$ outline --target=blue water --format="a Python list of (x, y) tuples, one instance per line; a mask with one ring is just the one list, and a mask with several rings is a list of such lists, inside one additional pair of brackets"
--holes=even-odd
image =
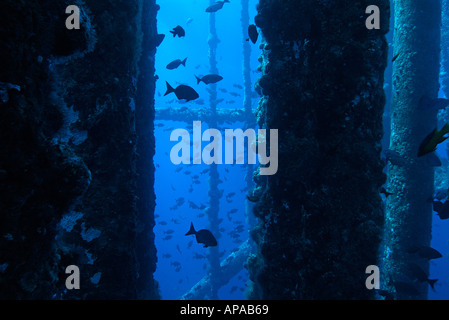
[[(203, 172), (210, 167), (204, 164), (196, 165), (174, 165), (170, 159), (170, 150), (177, 142), (170, 142), (170, 133), (177, 128), (188, 129), (192, 127), (192, 123), (156, 120), (156, 153), (155, 157), (156, 173), (155, 191), (156, 195), (156, 225), (154, 229), (158, 254), (158, 260), (155, 278), (159, 283), (162, 299), (178, 299), (209, 272), (209, 264), (206, 257), (210, 250), (195, 242), (195, 236), (184, 236), (192, 221), (196, 230), (209, 227), (209, 222), (204, 210), (191, 208), (190, 201), (199, 207), (208, 206), (209, 172)], [(195, 75), (201, 76), (209, 73), (208, 47), (209, 29), (209, 14), (204, 11), (209, 5), (209, 0), (195, 1), (164, 0), (158, 2), (161, 8), (158, 14), (158, 32), (167, 35), (157, 50), (156, 61), (156, 73), (158, 77), (155, 100), (157, 108), (182, 107), (208, 108), (209, 99), (208, 86), (203, 83), (197, 84)], [(215, 14), (217, 35), (220, 40), (217, 52), (217, 61), (219, 73), (224, 79), (217, 84), (218, 99), (225, 99), (217, 106), (221, 108), (243, 108), (243, 90), (237, 87), (243, 85), (243, 49), (242, 42), (247, 35), (242, 34), (240, 21), (241, 7), (240, 1), (231, 1)], [(247, 188), (245, 180), (246, 165), (218, 165), (219, 176), (222, 181), (218, 188), (224, 192), (220, 200), (219, 218), (223, 219), (220, 225), (221, 237), (217, 239), (222, 260), (249, 237), (247, 220), (245, 216), (245, 199)], [(245, 299), (246, 284), (248, 277), (245, 268), (217, 292), (220, 299)], [(183, 84), (193, 87), (199, 93), (200, 99), (186, 103), (178, 102), (174, 94), (164, 96), (166, 89), (166, 80), (174, 87)], [(259, 64), (257, 60), (260, 50), (257, 45), (251, 44), (252, 50), (251, 64), (253, 84), (259, 75), (255, 71)], [(174, 70), (167, 70), (166, 65), (177, 58), (182, 60), (187, 57), (186, 67), (182, 66)], [(168, 32), (180, 24), (186, 30), (186, 36), (182, 38), (174, 37)], [(228, 123), (217, 128), (223, 133), (225, 128), (242, 128), (243, 123)], [(252, 0), (250, 4), (250, 25), (256, 13), (256, 1)], [(238, 225), (244, 225), (243, 232), (233, 232)], [(208, 129), (207, 123), (202, 122), (202, 131)], [(258, 98), (254, 97), (252, 103), (253, 107), (257, 105)], [(233, 209), (238, 209), (235, 213), (227, 214)], [(202, 148), (209, 143), (203, 141)], [(227, 198), (232, 191), (235, 195)], [(240, 95), (231, 95), (230, 91)], [(204, 105), (196, 103), (203, 101)]]
[[(449, 220), (441, 220), (438, 215), (434, 212), (432, 230), (432, 239), (431, 246), (442, 253), (443, 257), (439, 259), (433, 260), (430, 261), (429, 279), (439, 279), (435, 286), (435, 292), (429, 288), (428, 295), (428, 299), (433, 300), (449, 300), (449, 245), (449, 239), (448, 235), (449, 227)], [(441, 160), (443, 161), (448, 159), (447, 147), (448, 148), (447, 142), (438, 145), (436, 153)], [(439, 98), (446, 98), (441, 89), (439, 93)]]
[[(197, 230), (209, 227), (209, 222), (204, 210), (191, 208), (191, 203), (199, 207), (208, 206), (209, 174), (207, 165), (174, 165), (170, 160), (170, 150), (177, 142), (170, 142), (170, 133), (177, 128), (189, 129), (193, 123), (166, 121), (155, 118), (156, 154), (154, 159), (156, 167), (156, 223), (155, 230), (158, 259), (155, 277), (159, 284), (162, 299), (178, 299), (210, 272), (207, 257), (209, 250), (196, 242), (194, 236), (184, 236), (192, 222)], [(209, 25), (209, 14), (204, 11), (210, 4), (209, 0), (164, 0), (158, 2), (161, 8), (158, 14), (158, 32), (167, 35), (157, 50), (156, 61), (156, 73), (158, 77), (155, 100), (157, 108), (178, 107), (208, 107), (209, 94), (204, 83), (197, 85), (195, 75), (201, 76), (209, 73), (208, 53)], [(217, 52), (217, 58), (219, 74), (225, 78), (217, 84), (218, 99), (224, 99), (218, 108), (243, 108), (243, 91), (234, 85), (243, 86), (242, 67), (242, 40), (248, 36), (242, 34), (240, 21), (241, 1), (230, 1), (216, 14), (216, 28), (220, 41)], [(219, 189), (224, 191), (220, 201), (221, 237), (217, 239), (222, 260), (249, 237), (249, 227), (245, 214), (245, 197), (248, 187), (245, 182), (246, 166), (242, 165), (218, 165), (221, 182)], [(435, 214), (433, 222), (432, 246), (443, 254), (443, 258), (431, 261), (429, 279), (439, 279), (435, 286), (435, 291), (429, 290), (429, 299), (449, 299), (449, 263), (448, 259), (449, 245), (448, 240), (449, 220), (440, 220)], [(245, 299), (245, 293), (248, 276), (246, 269), (242, 268), (240, 272), (218, 291), (219, 299)], [(200, 99), (185, 104), (178, 102), (174, 94), (163, 96), (166, 90), (165, 80), (175, 87), (183, 83), (192, 87), (200, 94)], [(251, 67), (252, 85), (260, 74), (255, 71), (259, 63), (257, 59), (260, 53), (259, 40), (256, 45), (252, 45)], [(167, 70), (166, 65), (177, 58), (182, 60), (187, 57), (186, 67), (181, 66), (175, 70)], [(187, 31), (184, 38), (175, 38), (168, 32), (180, 24)], [(250, 24), (254, 22), (257, 0), (250, 0)], [(447, 159), (446, 142), (438, 146), (437, 154), (443, 159)], [(220, 127), (223, 133), (224, 128), (242, 128), (243, 123), (229, 123)], [(243, 232), (232, 233), (239, 224), (244, 226)], [(254, 97), (252, 101), (253, 109), (257, 104), (258, 98)], [(234, 197), (225, 198), (231, 192), (235, 193)], [(229, 92), (237, 92), (240, 96), (233, 96)], [(237, 209), (236, 213), (228, 214), (232, 209)], [(203, 131), (209, 127), (203, 122)]]

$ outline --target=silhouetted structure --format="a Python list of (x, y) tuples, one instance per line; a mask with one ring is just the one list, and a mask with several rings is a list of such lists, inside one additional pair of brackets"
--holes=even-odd
[[(439, 0), (425, 2), (410, 0), (397, 0), (395, 4), (395, 22), (397, 26), (394, 37), (395, 50), (399, 55), (394, 63), (393, 76), (393, 96), (391, 142), (390, 147), (408, 161), (408, 165), (390, 165), (388, 191), (394, 194), (387, 200), (386, 232), (383, 282), (389, 290), (396, 293), (398, 299), (427, 299), (428, 283), (412, 283), (405, 277), (409, 272), (409, 263), (416, 263), (428, 272), (428, 263), (409, 253), (412, 246), (430, 246), (432, 219), (432, 202), (428, 200), (433, 196), (434, 180), (434, 169), (425, 157), (417, 158), (419, 146), (424, 139), (436, 126), (436, 111), (420, 107), (420, 102), (424, 95), (434, 99), (438, 95), (440, 64), (440, 35), (441, 9)], [(409, 283), (416, 287), (420, 294), (412, 295), (394, 285), (399, 281)], [(406, 25), (413, 25), (415, 32), (406, 31)]]
[[(253, 288), (250, 298), (267, 299), (372, 299), (374, 293), (365, 287), (367, 265), (377, 264), (384, 217), (379, 188), (385, 183), (381, 158), (382, 118), (385, 100), (383, 86), (387, 55), (385, 35), (388, 31), (389, 9), (388, 1), (338, 1), (338, 5), (330, 1), (260, 0), (255, 22), (262, 31), (266, 40), (261, 58), (263, 75), (259, 81), (260, 90), (264, 95), (256, 112), (259, 127), (279, 130), (279, 170), (274, 176), (259, 176), (255, 179), (261, 191), (254, 212), (261, 222), (250, 233), (257, 244), (257, 254), (249, 260), (249, 270)], [(377, 4), (381, 11), (380, 30), (368, 30), (365, 25), (367, 6)]]

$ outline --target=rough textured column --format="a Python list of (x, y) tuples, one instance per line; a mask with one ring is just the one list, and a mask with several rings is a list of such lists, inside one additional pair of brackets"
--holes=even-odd
[[(374, 293), (365, 287), (367, 265), (377, 264), (384, 217), (379, 189), (385, 181), (381, 159), (382, 117), (384, 106), (383, 78), (387, 55), (385, 36), (388, 30), (389, 10), (388, 0), (371, 1), (261, 0), (255, 22), (262, 30), (266, 40), (261, 58), (263, 75), (259, 82), (263, 95), (257, 113), (260, 127), (279, 130), (279, 171), (273, 176), (256, 176), (258, 201), (253, 211), (261, 222), (250, 232), (257, 245), (257, 254), (251, 256), (248, 267), (253, 286), (250, 298), (273, 299), (370, 299)], [(381, 11), (380, 30), (369, 30), (365, 27), (366, 7), (377, 4)]]
[(157, 292), (153, 275), (156, 269), (157, 258), (155, 245), (153, 228), (155, 224), (154, 215), (155, 202), (154, 183), (155, 169), (153, 159), (155, 152), (154, 122), (155, 116), (155, 103), (154, 99), (155, 89), (155, 62), (156, 46), (160, 40), (157, 31), (156, 15), (159, 8), (155, 0), (147, 0), (143, 2), (142, 19), (142, 53), (139, 64), (139, 75), (137, 83), (136, 100), (136, 126), (137, 142), (136, 146), (137, 156), (136, 166), (138, 175), (136, 183), (137, 207), (136, 249), (138, 274), (137, 289), (137, 299), (150, 299), (161, 298)]
[[(244, 126), (243, 130), (255, 127), (256, 123), (252, 108), (252, 100), (253, 86), (251, 80), (251, 45), (249, 40), (248, 42), (249, 12), (249, 0), (242, 0), (241, 3), (242, 8), (241, 13), (242, 40), (243, 52), (243, 66), (242, 71), (244, 87), (244, 95), (243, 104), (245, 113)], [(253, 179), (254, 165), (248, 164), (246, 166), (245, 184), (248, 191), (253, 185)], [(245, 203), (245, 214), (248, 225), (254, 225), (254, 215), (251, 213), (253, 205), (250, 201), (246, 200)], [(246, 148), (245, 153), (245, 159), (247, 159), (247, 154), (248, 150)]]
[[(137, 0), (121, 2), (109, 1), (78, 0), (74, 2), (81, 9), (81, 30), (67, 30), (65, 26), (67, 3), (56, 1), (2, 1), (0, 10), (2, 21), (8, 27), (2, 28), (1, 47), (7, 67), (1, 69), (1, 80), (21, 87), (20, 91), (10, 85), (6, 91), (1, 87), (1, 116), (0, 199), (1, 212), (0, 235), (0, 298), (47, 299), (130, 299), (138, 297), (139, 267), (140, 258), (137, 243), (138, 218), (136, 192), (137, 175), (136, 160), (136, 145), (138, 141), (135, 119), (138, 64), (142, 49), (142, 12), (144, 1)], [(80, 268), (80, 290), (65, 290), (65, 267), (74, 264)], [(147, 244), (150, 253), (154, 252), (154, 245), (150, 240)]]
[[(449, 97), (449, 48), (446, 46), (441, 46), (441, 77), (442, 89), (446, 96)], [(449, 0), (442, 0), (442, 14), (441, 43), (448, 43), (449, 39)]]
[[(425, 95), (431, 98), (437, 98), (439, 85), (440, 55), (440, 29), (441, 13), (440, 0), (427, 1), (399, 0), (395, 2), (395, 18), (396, 28), (394, 38), (395, 51), (400, 53), (394, 65), (393, 74), (393, 106), (391, 140), (390, 147), (408, 161), (407, 165), (394, 165), (390, 166), (388, 191), (394, 194), (387, 202), (384, 279), (388, 290), (394, 292), (396, 287), (398, 299), (416, 298), (424, 300), (427, 296), (428, 283), (414, 283), (406, 277), (410, 274), (409, 265), (412, 261), (428, 271), (428, 262), (408, 252), (414, 246), (429, 246), (431, 238), (432, 212), (432, 203), (427, 200), (433, 195), (434, 177), (434, 169), (424, 157), (418, 158), (417, 154), (419, 146), (423, 140), (436, 126), (436, 111), (420, 108), (420, 100)], [(420, 293), (412, 295), (410, 290), (404, 290), (402, 285), (397, 285), (399, 281), (413, 285)]]
[[(0, 3), (0, 17), (2, 25), (0, 29), (0, 49), (2, 53), (0, 73), (0, 109), (2, 114), (0, 121), (0, 299), (50, 299), (55, 292), (59, 276), (64, 274), (54, 243), (57, 232), (56, 227), (62, 215), (71, 205), (74, 200), (87, 189), (88, 182), (85, 166), (76, 160), (61, 146), (52, 144), (51, 139), (60, 129), (63, 117), (59, 105), (50, 99), (54, 84), (51, 75), (49, 57), (62, 49), (56, 31), (64, 28), (64, 20), (56, 18), (66, 11), (62, 2), (46, 1), (21, 1), (5, 0)], [(82, 46), (80, 38), (71, 38), (75, 47)], [(4, 83), (14, 85), (16, 89), (7, 89)]]

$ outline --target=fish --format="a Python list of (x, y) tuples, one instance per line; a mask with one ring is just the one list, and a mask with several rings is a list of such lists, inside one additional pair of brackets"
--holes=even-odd
[(440, 131), (436, 128), (428, 135), (425, 138), (422, 142), (419, 147), (418, 153), (418, 157), (420, 157), (427, 154), (435, 151), (437, 147), (437, 145), (445, 141), (449, 136), (444, 136), (449, 133), (449, 123), (446, 123)]
[(437, 250), (433, 248), (426, 246), (412, 246), (406, 251), (411, 254), (417, 253), (420, 257), (430, 260), (433, 259), (437, 259), (442, 257), (442, 254)]
[(199, 84), (201, 81), (205, 83), (206, 84), (211, 84), (216, 83), (224, 79), (223, 78), (223, 77), (219, 75), (215, 74), (209, 74), (207, 75), (206, 75), (201, 78), (200, 78), (197, 76), (195, 76), (197, 80), (197, 84)]
[(199, 96), (197, 92), (192, 88), (186, 85), (180, 85), (174, 89), (168, 82), (166, 82), (167, 88), (167, 92), (163, 95), (165, 96), (171, 93), (175, 93), (176, 97), (180, 100), (186, 100), (186, 102), (194, 100), (198, 98), (199, 98)]
[(198, 231), (194, 230), (193, 222), (191, 222), (190, 228), (188, 232), (184, 235), (186, 236), (191, 235), (195, 235), (197, 243), (200, 243), (204, 245), (203, 247), (205, 248), (210, 247), (217, 246), (217, 241), (213, 235), (210, 231), (206, 229), (202, 229)]
[(429, 153), (431, 154), (426, 155), (424, 159), (426, 160), (426, 162), (429, 166), (436, 167), (441, 167), (442, 165), (442, 163), (439, 157), (434, 153)]
[(198, 99), (198, 100), (194, 102), (199, 105), (204, 105), (205, 104), (204, 99)]
[(393, 195), (393, 193), (388, 192), (383, 186), (380, 191), (381, 194), (382, 192), (385, 196), (386, 197), (391, 196), (389, 195)]
[(428, 110), (434, 110), (439, 111), (437, 110), (445, 109), (449, 104), (449, 99), (441, 98), (434, 99), (430, 98), (427, 96), (423, 96), (420, 100), (420, 105), (419, 103), (420, 108)]
[(430, 285), (433, 290), (435, 290), (434, 286), (438, 279), (429, 279), (425, 271), (418, 265), (414, 263), (409, 263), (408, 267), (411, 274), (412, 278), (422, 282), (426, 282)]
[(399, 57), (400, 53), (399, 51), (396, 55), (394, 55), (393, 59), (392, 57), (392, 62), (393, 62)]
[[(194, 253), (193, 255), (193, 259), (199, 259), (197, 260), (201, 259), (205, 259), (207, 257), (203, 255), (198, 253)], [(191, 240), (190, 243), (190, 247), (192, 243), (192, 242)]]
[(247, 200), (251, 202), (255, 203), (259, 201), (259, 197), (254, 196), (250, 195), (246, 195)]
[(231, 197), (235, 196), (235, 192), (231, 192), (227, 194), (226, 197), (227, 198), (233, 198)]
[(176, 69), (177, 68), (181, 65), (186, 66), (186, 62), (187, 58), (186, 58), (183, 60), (177, 59), (169, 63), (166, 67), (167, 69), (172, 70)]
[(248, 26), (248, 34), (250, 39), (253, 43), (254, 45), (257, 42), (259, 34), (257, 30), (256, 25), (252, 24)]
[(230, 1), (229, 0), (225, 0), (223, 1), (218, 1), (212, 5), (207, 8), (206, 11), (206, 12), (211, 13), (216, 12), (224, 7), (224, 3), (230, 3)]
[(174, 37), (178, 36), (179, 38), (184, 37), (185, 37), (185, 31), (182, 27), (178, 25), (179, 26), (175, 27), (172, 31), (169, 32), (173, 34), (173, 38)]
[(240, 89), (244, 89), (243, 88), (240, 84), (233, 84), (233, 87)]
[(165, 34), (157, 34), (155, 44), (156, 48), (157, 47), (161, 44), (165, 37)]
[(199, 209), (199, 207), (193, 202), (189, 200), (188, 203), (189, 201), (189, 208), (194, 209)]
[(236, 92), (229, 92), (229, 94), (235, 97), (241, 96), (241, 94)]
[(388, 149), (382, 152), (384, 156), (386, 161), (389, 161), (392, 165), (403, 166), (407, 165), (408, 163), (408, 161), (401, 155), (396, 151), (394, 150)]
[(433, 209), (442, 220), (449, 219), (449, 201), (445, 201), (444, 203), (440, 201), (433, 201)]
[(186, 22), (187, 26), (188, 25), (193, 21), (193, 18), (188, 18)]

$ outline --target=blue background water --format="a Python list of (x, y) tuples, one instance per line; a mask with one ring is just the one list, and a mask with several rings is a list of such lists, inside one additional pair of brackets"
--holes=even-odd
[[(192, 123), (168, 121), (156, 121), (156, 153), (155, 157), (156, 171), (155, 193), (157, 198), (155, 235), (158, 252), (158, 262), (155, 276), (160, 286), (162, 299), (177, 299), (185, 293), (202, 278), (207, 274), (209, 266), (206, 256), (210, 250), (195, 242), (195, 236), (184, 236), (192, 221), (196, 230), (208, 228), (209, 222), (203, 210), (189, 208), (189, 200), (199, 206), (203, 205), (208, 206), (209, 172), (201, 174), (209, 165), (174, 165), (170, 160), (170, 150), (177, 142), (170, 142), (170, 135), (173, 128), (192, 128)], [(158, 32), (167, 35), (157, 51), (156, 66), (156, 73), (159, 77), (156, 90), (156, 108), (185, 107), (208, 107), (209, 96), (204, 83), (197, 84), (195, 75), (201, 76), (209, 73), (209, 14), (204, 11), (209, 5), (209, 0), (186, 1), (172, 0), (164, 0), (159, 3), (161, 7), (158, 16)], [(243, 35), (240, 21), (241, 9), (240, 1), (231, 1), (215, 14), (217, 35), (220, 41), (217, 52), (217, 66), (220, 74), (224, 79), (217, 84), (217, 99), (225, 99), (217, 106), (221, 108), (243, 108), (243, 90), (233, 85), (243, 86), (243, 49), (242, 42), (247, 35)], [(223, 165), (217, 167), (222, 182), (218, 188), (224, 190), (220, 203), (219, 217), (223, 219), (220, 227), (223, 231), (218, 241), (222, 261), (249, 236), (245, 215), (246, 165)], [(220, 299), (244, 299), (245, 284), (248, 279), (246, 269), (241, 270), (228, 284), (220, 289), (218, 294)], [(201, 95), (199, 99), (185, 104), (178, 102), (174, 94), (163, 96), (166, 90), (166, 80), (174, 87), (180, 84), (185, 84), (194, 88)], [(257, 60), (260, 51), (257, 45), (251, 44), (252, 50), (251, 64), (253, 83), (258, 75), (255, 71), (259, 64)], [(186, 67), (182, 66), (174, 70), (167, 70), (166, 65), (177, 58), (182, 60), (187, 57)], [(168, 32), (180, 24), (186, 30), (186, 36), (182, 38), (174, 37)], [(223, 134), (225, 128), (243, 128), (242, 123), (221, 125), (219, 129)], [(256, 0), (251, 0), (250, 5), (251, 24), (256, 13)], [(235, 234), (229, 234), (239, 225), (245, 225), (244, 230), (235, 238)], [(184, 203), (174, 210), (176, 199), (184, 198)], [(227, 213), (233, 209), (238, 209), (237, 213), (229, 214), (232, 220), (228, 220)], [(173, 230), (172, 238), (165, 240), (168, 230)], [(208, 129), (207, 123), (202, 122), (202, 131)], [(226, 197), (230, 192), (236, 193), (228, 201)], [(252, 105), (256, 107), (258, 99), (254, 96)], [(202, 142), (203, 149), (208, 142)], [(239, 93), (234, 97), (230, 92)], [(196, 103), (204, 100), (204, 105)], [(223, 93), (220, 89), (228, 90)]]
[[(158, 262), (155, 277), (160, 286), (160, 291), (163, 299), (178, 299), (208, 273), (208, 261), (206, 257), (209, 250), (196, 243), (194, 236), (184, 236), (192, 221), (197, 230), (208, 227), (209, 223), (204, 211), (190, 208), (189, 201), (199, 206), (208, 204), (208, 172), (200, 173), (209, 167), (203, 164), (199, 165), (174, 165), (170, 160), (170, 151), (176, 142), (170, 142), (170, 134), (173, 129), (191, 127), (192, 123), (156, 120), (156, 153), (155, 157), (156, 173), (155, 193), (157, 197), (155, 234), (158, 253)], [(159, 77), (156, 90), (156, 107), (161, 108), (186, 106), (207, 108), (209, 99), (205, 83), (197, 85), (195, 75), (205, 75), (209, 73), (208, 54), (209, 14), (204, 11), (210, 4), (209, 0), (164, 0), (158, 2), (161, 8), (158, 15), (158, 32), (167, 35), (157, 50), (156, 61), (156, 73)], [(234, 86), (234, 84), (243, 86), (242, 67), (242, 40), (248, 36), (242, 34), (240, 21), (241, 5), (240, 1), (230, 1), (216, 15), (216, 28), (220, 41), (217, 52), (218, 71), (225, 79), (218, 83), (218, 99), (226, 99), (217, 106), (221, 108), (241, 108), (243, 104), (243, 90)], [(220, 212), (222, 235), (218, 240), (220, 253), (223, 259), (249, 237), (245, 214), (245, 203), (246, 185), (245, 181), (246, 167), (242, 165), (219, 165), (218, 169), (222, 182), (218, 187), (224, 191), (220, 203)], [(449, 220), (441, 220), (435, 215), (434, 220), (432, 246), (443, 254), (443, 258), (431, 261), (429, 279), (438, 278), (435, 288), (435, 292), (429, 289), (429, 299), (449, 299), (449, 245), (448, 240)], [(219, 290), (219, 299), (245, 299), (245, 284), (248, 278), (246, 269), (242, 269), (228, 284)], [(184, 104), (178, 102), (174, 94), (163, 96), (166, 90), (166, 80), (174, 87), (182, 83), (191, 86), (200, 94), (200, 99)], [(260, 39), (256, 45), (252, 45), (251, 68), (252, 84), (260, 74), (255, 71), (259, 64), (258, 60)], [(187, 57), (186, 67), (181, 66), (175, 70), (167, 70), (166, 65), (177, 58), (182, 60)], [(184, 38), (175, 38), (168, 32), (180, 24), (187, 31)], [(250, 0), (250, 23), (254, 23), (257, 0)], [(437, 152), (440, 157), (447, 158), (445, 143), (440, 145)], [(231, 232), (239, 225), (244, 225), (244, 229), (236, 239)], [(221, 128), (242, 128), (243, 123), (232, 123)], [(236, 194), (229, 201), (225, 198), (231, 191)], [(257, 104), (258, 97), (253, 97), (252, 104), (254, 109)], [(226, 214), (233, 209), (239, 209), (235, 214)], [(232, 96), (230, 92), (238, 92), (241, 96)], [(202, 131), (208, 128), (204, 122)], [(177, 201), (182, 204), (176, 207)], [(220, 91), (225, 88), (227, 92)], [(208, 143), (203, 142), (203, 147)]]

